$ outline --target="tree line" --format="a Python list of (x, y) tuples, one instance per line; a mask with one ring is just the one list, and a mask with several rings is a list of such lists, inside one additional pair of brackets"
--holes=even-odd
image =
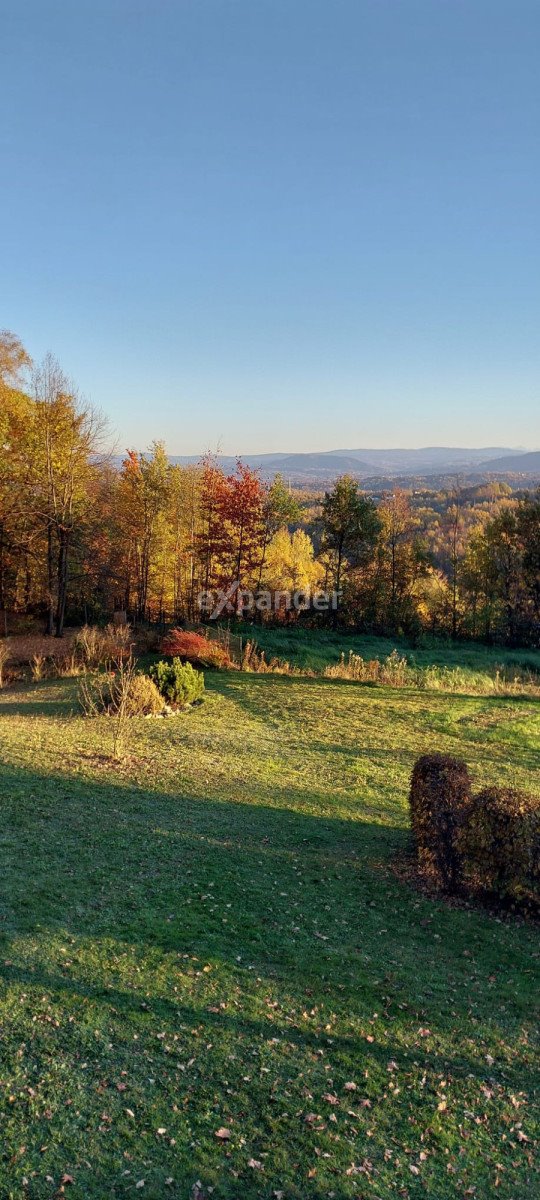
[[(279, 475), (269, 484), (242, 462), (229, 474), (210, 455), (192, 467), (170, 464), (163, 442), (156, 441), (146, 455), (130, 449), (120, 465), (107, 453), (108, 435), (105, 419), (81, 398), (51, 355), (36, 366), (14, 334), (0, 333), (0, 611), (42, 616), (47, 632), (61, 637), (65, 624), (102, 620), (119, 608), (136, 621), (198, 621), (200, 595), (238, 583), (238, 593), (335, 591), (339, 598), (333, 612), (293, 611), (284, 602), (271, 619), (328, 621), (353, 629), (418, 637), (424, 632), (534, 646), (540, 645), (540, 493), (516, 495), (504, 484), (465, 488), (455, 484), (441, 495), (419, 499), (412, 490), (396, 489), (375, 500), (363, 492), (355, 479), (344, 475), (323, 495), (292, 493)], [(263, 605), (257, 607), (256, 620), (270, 619)], [(240, 616), (240, 603), (228, 608)]]

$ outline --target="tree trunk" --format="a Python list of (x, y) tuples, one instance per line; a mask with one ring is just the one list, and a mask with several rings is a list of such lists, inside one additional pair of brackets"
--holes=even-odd
[(50, 520), (47, 525), (47, 575), (48, 597), (48, 604), (47, 625), (46, 632), (47, 636), (52, 636), (54, 625), (54, 605), (53, 594), (54, 586), (53, 584), (54, 578), (53, 548), (52, 531)]
[(334, 628), (337, 627), (339, 611), (339, 598), (343, 552), (343, 545), (341, 542), (338, 549), (338, 555), (336, 571), (336, 603), (333, 612), (333, 619), (332, 623)]
[(57, 602), (55, 624), (55, 637), (60, 638), (63, 636), (67, 594), (68, 562), (69, 532), (65, 529), (61, 529), (59, 536), (59, 547), (57, 573)]
[(0, 611), (4, 611), (4, 594), (5, 590), (4, 581), (4, 525), (3, 521), (0, 521)]

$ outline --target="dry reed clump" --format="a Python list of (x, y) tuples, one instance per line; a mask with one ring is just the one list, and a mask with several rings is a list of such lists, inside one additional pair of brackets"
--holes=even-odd
[(347, 658), (342, 654), (339, 662), (327, 667), (324, 672), (325, 678), (338, 678), (368, 684), (395, 687), (410, 687), (418, 690), (437, 691), (453, 694), (469, 694), (511, 696), (526, 695), (540, 696), (540, 678), (536, 673), (525, 669), (496, 667), (494, 673), (469, 671), (463, 668), (434, 665), (423, 668), (410, 663), (395, 650), (383, 660), (376, 659), (366, 660), (351, 650)]
[(324, 674), (328, 678), (338, 678), (368, 683), (378, 683), (396, 687), (414, 686), (415, 671), (409, 665), (406, 658), (400, 656), (397, 650), (392, 651), (384, 660), (374, 659), (366, 660), (351, 650), (347, 658), (342, 652), (339, 663), (326, 667)]
[(87, 625), (83, 626), (77, 635), (74, 642), (74, 652), (76, 660), (87, 669), (93, 669), (108, 665), (130, 657), (133, 639), (132, 631), (129, 625), (116, 625), (110, 622), (104, 629)]
[(273, 657), (267, 662), (264, 651), (260, 649), (255, 641), (251, 640), (246, 642), (243, 651), (241, 665), (242, 671), (260, 674), (277, 674), (291, 676), (314, 677), (316, 673), (311, 669), (292, 666), (288, 661)]

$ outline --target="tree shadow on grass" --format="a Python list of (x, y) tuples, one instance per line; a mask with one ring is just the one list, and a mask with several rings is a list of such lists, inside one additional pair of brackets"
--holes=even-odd
[[(172, 1032), (179, 1028), (203, 1027), (207, 1038), (232, 1035), (240, 1036), (251, 1043), (286, 1038), (289, 1044), (309, 1053), (317, 1053), (322, 1046), (331, 1046), (334, 1059), (357, 1057), (363, 1067), (375, 1065), (386, 1071), (389, 1061), (403, 1058), (404, 1042), (387, 1036), (382, 1044), (375, 1039), (369, 1042), (355, 1033), (344, 1035), (335, 1032), (329, 1037), (322, 1032), (278, 1019), (273, 1009), (269, 1009), (263, 1018), (259, 1019), (215, 1006), (187, 1004), (180, 999), (171, 999), (163, 994), (154, 996), (149, 1003), (141, 1002), (145, 991), (130, 991), (110, 985), (98, 986), (90, 979), (69, 978), (67, 974), (54, 974), (36, 963), (35, 968), (16, 964), (7, 959), (0, 966), (0, 976), (5, 986), (13, 984), (24, 989), (33, 987), (51, 999), (61, 1003), (63, 994), (69, 995), (70, 1008), (73, 1000), (106, 1003), (120, 1023), (135, 1016), (138, 1029), (154, 1037), (156, 1027)], [(472, 1070), (479, 1072), (478, 1060), (462, 1052), (455, 1052), (450, 1056), (435, 1049), (428, 1042), (417, 1041), (417, 1055), (426, 1070), (440, 1074), (451, 1069), (455, 1077), (465, 1078)], [(530, 1070), (519, 1064), (512, 1069), (512, 1086), (517, 1090), (524, 1085)]]
[[(418, 897), (390, 871), (390, 862), (408, 843), (407, 831), (372, 821), (339, 819), (278, 807), (160, 792), (129, 785), (3, 768), (0, 778), (2, 801), (2, 905), (6, 935), (66, 929), (76, 936), (108, 938), (167, 954), (181, 952), (212, 956), (235, 967), (239, 957), (283, 982), (311, 979), (317, 986), (339, 984), (363, 1006), (360, 989), (365, 988), (366, 1011), (375, 998), (369, 976), (388, 976), (396, 995), (421, 1010), (431, 988), (442, 1019), (449, 1020), (447, 982), (450, 975), (466, 986), (472, 976), (469, 949), (473, 935), (485, 960), (481, 971), (516, 974), (533, 944), (532, 930), (496, 927), (488, 916), (450, 909), (435, 899)], [(512, 994), (518, 1021), (530, 1003), (529, 987), (520, 995), (519, 977)], [(456, 1017), (466, 1019), (471, 998), (464, 992), (455, 995)], [(281, 802), (301, 802), (288, 788)]]
[(0, 717), (11, 716), (63, 716), (69, 718), (78, 708), (77, 697), (79, 682), (76, 678), (71, 680), (62, 679), (44, 680), (34, 683), (24, 682), (5, 689), (0, 693)]
[[(33, 1088), (58, 1060), (64, 1067), (54, 1078), (51, 1125), (34, 1114), (16, 1136), (28, 1144), (41, 1173), (59, 1171), (67, 1162), (96, 1161), (92, 1175), (79, 1168), (73, 1196), (125, 1195), (118, 1165), (125, 1153), (139, 1176), (179, 1174), (184, 1196), (215, 1162), (244, 1162), (239, 1183), (225, 1178), (216, 1195), (258, 1197), (264, 1184), (245, 1168), (250, 1152), (216, 1158), (214, 1131), (231, 1112), (235, 1132), (252, 1120), (249, 1135), (264, 1152), (266, 1176), (279, 1183), (278, 1159), (293, 1179), (296, 1162), (325, 1135), (307, 1127), (304, 1114), (320, 1111), (329, 1130), (326, 1064), (331, 1062), (341, 1120), (356, 1100), (343, 1092), (345, 1080), (360, 1079), (376, 1115), (389, 1078), (419, 1079), (409, 1112), (429, 1126), (439, 1096), (427, 1094), (420, 1077), (449, 1078), (466, 1093), (472, 1078), (483, 1084), (487, 1068), (468, 1033), (473, 1014), (477, 1033), (504, 1020), (504, 1038), (515, 1037), (532, 1020), (533, 980), (525, 977), (532, 943), (527, 930), (509, 931), (480, 916), (448, 911), (437, 902), (415, 896), (387, 870), (388, 861), (406, 842), (406, 832), (367, 819), (347, 820), (300, 811), (313, 792), (276, 787), (276, 806), (134, 786), (123, 780), (106, 781), (3, 767), (0, 773), (1, 833), (1, 901), (5, 917), (0, 977), (13, 1002), (3, 1026), (13, 1060), (4, 1053), (3, 1075), (18, 1071), (18, 1047), (30, 1041)], [(525, 1051), (489, 1068), (503, 1086), (517, 1094), (530, 1088), (530, 1061)], [(178, 1141), (173, 1169), (156, 1138), (143, 1144), (140, 1132), (173, 1125)], [(352, 1151), (359, 1163), (376, 1145), (365, 1138), (370, 1111), (359, 1108)], [(331, 1187), (337, 1199), (357, 1193), (333, 1179), (325, 1188), (299, 1186), (286, 1194), (323, 1198)], [(165, 1191), (148, 1179), (144, 1193), (157, 1200)], [(275, 1073), (286, 1076), (282, 1094), (271, 1090)], [(496, 993), (484, 994), (491, 973), (501, 980)], [(102, 1130), (103, 1111), (110, 1117), (115, 1140)], [(132, 1092), (117, 1093), (122, 1070)], [(371, 1040), (375, 1012), (381, 1022)], [(188, 1105), (189, 1131), (182, 1115)], [(419, 1030), (429, 1023), (428, 1040)]]

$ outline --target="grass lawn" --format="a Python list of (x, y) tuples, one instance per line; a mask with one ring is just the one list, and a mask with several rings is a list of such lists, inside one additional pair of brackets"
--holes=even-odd
[(454, 643), (438, 639), (423, 639), (417, 647), (402, 638), (381, 637), (345, 633), (328, 629), (314, 630), (297, 626), (277, 627), (241, 623), (232, 627), (240, 632), (244, 640), (254, 639), (269, 659), (274, 656), (287, 660), (294, 666), (322, 672), (326, 666), (337, 663), (342, 652), (347, 657), (350, 650), (366, 659), (383, 659), (394, 650), (419, 667), (440, 666), (459, 668), (473, 676), (494, 672), (497, 667), (523, 667), (540, 673), (540, 650), (511, 648), (472, 642)]
[(205, 705), (174, 720), (133, 720), (130, 759), (120, 766), (109, 760), (110, 725), (74, 716), (77, 680), (45, 683), (0, 694), (0, 969), (0, 1193), (1, 1199), (66, 1195), (82, 1200), (141, 1195), (149, 1200), (377, 1198), (511, 1200), (538, 1198), (538, 995), (540, 952), (538, 928), (420, 897), (394, 875), (390, 863), (408, 844), (407, 787), (413, 758), (431, 748), (464, 755), (478, 784), (502, 781), (538, 788), (539, 702), (363, 688), (338, 681), (231, 673), (208, 675)]

